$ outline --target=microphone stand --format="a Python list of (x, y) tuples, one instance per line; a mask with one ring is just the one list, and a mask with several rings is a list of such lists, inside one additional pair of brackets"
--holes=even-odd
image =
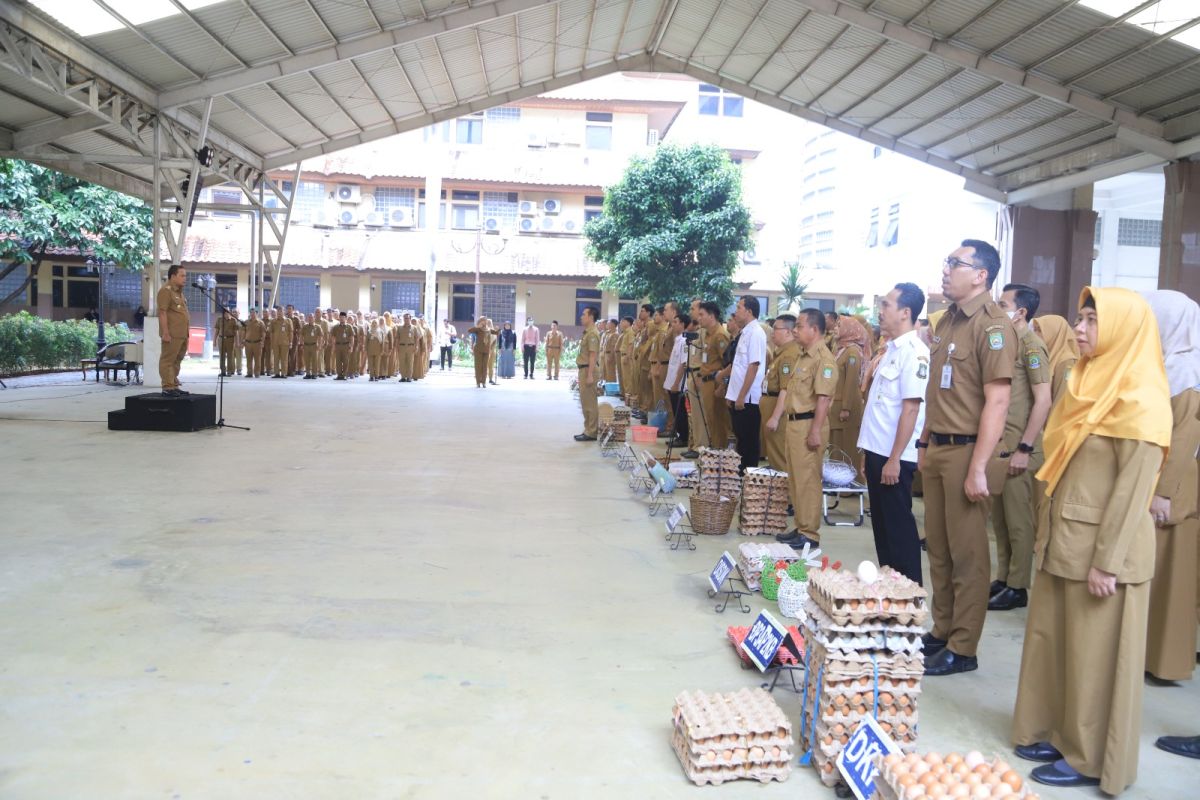
[[(249, 427), (226, 424), (223, 415), (223, 402), (225, 374), (223, 369), (219, 371), (218, 388), (218, 420), (216, 424), (216, 428), (232, 428), (249, 431)], [(223, 314), (231, 311), (227, 308), (212, 294), (203, 286), (198, 283), (193, 283), (192, 286), (200, 291), (212, 304), (218, 308), (223, 321)], [(239, 324), (245, 326), (244, 322), (238, 320)]]

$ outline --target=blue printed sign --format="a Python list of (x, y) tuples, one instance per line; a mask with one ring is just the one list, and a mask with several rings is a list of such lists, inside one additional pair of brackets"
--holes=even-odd
[(763, 610), (756, 619), (742, 644), (742, 648), (760, 671), (765, 671), (772, 662), (777, 652), (787, 635), (786, 630), (768, 611)]
[(883, 731), (873, 716), (865, 716), (836, 760), (837, 767), (858, 800), (868, 800), (875, 796), (875, 780), (879, 772), (876, 762), (877, 757), (893, 753), (899, 753), (900, 749), (887, 733)]
[(725, 581), (731, 573), (735, 565), (733, 557), (726, 550), (716, 565), (710, 573), (709, 578), (710, 584), (714, 592), (720, 592)]
[(679, 524), (686, 514), (686, 509), (682, 503), (677, 503), (672, 510), (666, 522), (666, 527), (669, 534), (675, 534)]

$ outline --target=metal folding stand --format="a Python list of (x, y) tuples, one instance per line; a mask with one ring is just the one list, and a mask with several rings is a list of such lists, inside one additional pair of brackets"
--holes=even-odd
[[(672, 542), (670, 550), (678, 550), (681, 545), (686, 545), (687, 549), (695, 551), (697, 549), (692, 540), (695, 532), (691, 525), (690, 516), (683, 504), (679, 503), (676, 507), (677, 516), (673, 511), (672, 517), (668, 519), (666, 541)], [(671, 520), (675, 521), (673, 526)]]
[[(737, 575), (736, 579), (732, 572), (727, 577), (722, 589), (718, 591), (709, 590), (707, 595), (711, 598), (724, 595), (724, 602), (714, 607), (715, 613), (724, 613), (731, 599), (736, 599), (739, 609), (744, 613), (749, 613), (752, 609), (740, 598), (754, 594), (749, 588), (742, 576), (740, 566), (736, 566)], [(746, 588), (738, 589), (734, 584), (735, 580)]]
[(631, 444), (625, 443), (624, 447), (619, 450), (617, 463), (618, 469), (623, 471), (633, 469), (637, 462), (637, 456)]
[(762, 682), (761, 687), (769, 692), (773, 692), (778, 682), (781, 675), (785, 672), (788, 674), (791, 690), (798, 695), (801, 691), (801, 687), (797, 687), (795, 680), (795, 672), (804, 672), (804, 666), (800, 664), (793, 665), (773, 664), (763, 674), (772, 674), (772, 679), (768, 682)]
[(648, 467), (642, 462), (636, 461), (632, 469), (628, 485), (635, 495), (644, 491), (648, 493), (658, 484), (651, 475)]
[[(858, 527), (862, 526), (866, 515), (864, 501), (867, 490), (867, 486), (855, 481), (845, 486), (834, 486), (823, 482), (822, 491), (822, 513), (824, 524), (835, 527)], [(857, 496), (859, 507), (857, 521), (832, 521), (829, 512), (838, 507), (838, 498), (844, 495)], [(835, 497), (833, 505), (828, 504), (831, 495)], [(852, 511), (849, 516), (853, 517)]]
[(660, 480), (654, 480), (654, 484), (649, 493), (649, 504), (648, 511), (650, 516), (656, 516), (659, 511), (664, 507), (668, 505), (668, 496), (673, 493), (665, 489), (665, 483)]
[(620, 448), (620, 442), (615, 441), (615, 433), (610, 425), (607, 431), (600, 439), (600, 452), (602, 457), (609, 458), (617, 455)]

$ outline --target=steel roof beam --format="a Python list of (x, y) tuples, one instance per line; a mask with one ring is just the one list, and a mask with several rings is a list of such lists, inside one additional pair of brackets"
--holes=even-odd
[(1080, 0), (1068, 0), (1028, 25), (1007, 37), (997, 45), (984, 52), (984, 56), (991, 56), (1028, 34), (1037, 28), (1054, 19), (1080, 2)]
[(1102, 62), (1065, 80), (1065, 85), (1073, 85), (1131, 57), (1144, 52), (1200, 24), (1200, 17), (1197, 17), (1161, 34), (1135, 48), (1118, 53), (1112, 54)]
[(442, 15), (285, 58), (277, 61), (205, 80), (163, 92), (158, 97), (158, 105), (165, 108), (182, 105), (210, 96), (220, 95), (312, 70), (327, 65), (386, 50), (542, 6), (554, 0), (494, 0), (489, 2), (471, 6), (456, 6)]

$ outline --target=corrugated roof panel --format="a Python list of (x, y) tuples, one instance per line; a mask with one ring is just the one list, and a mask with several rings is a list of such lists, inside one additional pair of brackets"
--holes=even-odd
[(318, 84), (311, 73), (305, 73), (272, 82), (270, 86), (293, 105), (319, 129), (331, 136), (337, 136), (353, 132), (357, 129), (358, 125)]
[(550, 41), (556, 41), (555, 66), (559, 73), (580, 68), (584, 63), (584, 52), (592, 10), (591, 3), (580, 0), (565, 0), (561, 3), (557, 27), (557, 39), (552, 36)]
[(553, 68), (556, 48), (554, 42), (554, 38), (556, 6), (546, 5), (515, 15), (516, 25), (519, 31), (518, 52), (520, 63), (520, 71), (524, 82), (534, 82), (544, 76), (549, 76)]
[(296, 112), (289, 105), (267, 86), (261, 85), (241, 90), (231, 95), (232, 99), (245, 108), (251, 111), (282, 137), (297, 143), (310, 142), (319, 139), (328, 138), (328, 133), (320, 129), (307, 119)]
[[(400, 48), (400, 52), (411, 80), (421, 95), (426, 107), (451, 107), (463, 101), (456, 94), (433, 39), (425, 39)], [(408, 53), (414, 54), (411, 58)]]
[[(1190, 55), (1180, 52), (1181, 48), (1169, 47), (1164, 43), (1141, 53), (1119, 60), (1111, 58), (1105, 68), (1094, 75), (1078, 82), (1078, 86), (1096, 95), (1105, 95), (1129, 85), (1141, 82), (1147, 77), (1172, 68), (1187, 62), (1189, 57), (1195, 58), (1197, 54), (1193, 51)], [(1178, 74), (1163, 79), (1159, 82), (1176, 88), (1180, 85)], [(1117, 102), (1128, 102), (1129, 98), (1122, 96)]]
[(1069, 51), (1038, 68), (1039, 72), (1059, 81), (1064, 81), (1108, 63), (1113, 59), (1114, 55), (1128, 51), (1147, 41), (1149, 37), (1143, 32), (1126, 24), (1117, 28), (1109, 29), (1087, 42), (1081, 44)]
[[(373, 91), (384, 103), (382, 111), (386, 118), (398, 119), (423, 112), (437, 102), (435, 92), (429, 88), (418, 55), (405, 58), (405, 49), (398, 49), (397, 54), (390, 50), (355, 59), (355, 63)], [(445, 85), (446, 80), (439, 63), (438, 81)], [(404, 62), (402, 71), (398, 58)], [(432, 39), (428, 45), (432, 50)], [(452, 99), (447, 91), (448, 99)]]
[[(1033, 125), (1042, 124), (1063, 113), (1065, 109), (1054, 102), (1042, 99), (1034, 100), (1001, 117), (982, 124), (972, 130), (970, 124), (965, 122), (954, 127), (962, 131), (959, 135), (946, 140), (937, 146), (937, 151), (943, 155), (959, 157), (1006, 142), (1009, 137)], [(935, 142), (944, 137), (931, 138), (926, 141)], [(1013, 104), (1005, 104), (1004, 108), (1012, 108)]]
[[(989, 169), (989, 174), (1007, 176), (1019, 170), (1049, 161), (1057, 157), (1074, 156), (1078, 157), (1080, 167), (1096, 166), (1107, 162), (1090, 156), (1084, 157), (1096, 145), (1105, 145), (1105, 150), (1111, 153), (1114, 128), (1110, 127), (1071, 140), (1054, 145), (1044, 150), (1037, 151)], [(1127, 157), (1138, 153), (1135, 149), (1119, 145), (1115, 150), (1116, 154), (1113, 160)]]
[(268, 129), (261, 123), (249, 117), (226, 100), (214, 103), (213, 111), (210, 124), (221, 130), (232, 132), (236, 131), (237, 140), (259, 153), (274, 152), (290, 148), (289, 143), (283, 139), (275, 132)]
[(137, 151), (133, 146), (120, 143), (96, 131), (92, 131), (69, 135), (55, 143), (60, 144), (70, 150), (82, 153), (110, 155), (136, 155)]
[(191, 12), (199, 20), (232, 51), (245, 61), (252, 64), (285, 57), (289, 54), (276, 40), (265, 26), (240, 3), (219, 3)]
[(885, 85), (899, 74), (912, 59), (909, 50), (893, 45), (885, 45), (882, 49), (878, 50), (864, 63), (829, 90), (821, 102), (824, 109), (828, 109), (832, 113), (841, 113), (878, 88)]
[(999, 155), (979, 154), (975, 162), (990, 171), (1010, 172), (1013, 168), (1014, 153), (1021, 154), (1014, 159), (1022, 159), (1027, 154), (1035, 154), (1032, 160), (1039, 161), (1112, 137), (1114, 128), (1110, 125), (1104, 126), (1092, 119), (1082, 119), (1069, 117), (1039, 128), (1006, 143)]
[(343, 0), (310, 0), (320, 17), (340, 40), (377, 32), (379, 29), (371, 12), (366, 5), (364, 0), (357, 0), (357, 2), (347, 2)]
[(696, 0), (688, 4), (680, 3), (676, 8), (664, 35), (661, 47), (661, 51), (684, 58), (695, 48), (708, 23), (717, 12), (721, 0)]
[(965, 24), (989, 4), (990, 0), (940, 0), (912, 21), (913, 27), (926, 32), (932, 31), (940, 38), (945, 38)]
[(992, 85), (993, 80), (968, 72), (962, 72), (949, 80), (945, 80), (932, 86), (929, 91), (885, 120), (880, 121), (871, 127), (892, 137), (911, 130), (918, 130), (923, 123), (933, 122), (954, 111), (968, 98)]
[(158, 51), (126, 29), (89, 37), (87, 45), (119, 66), (152, 86), (161, 87), (195, 80), (196, 76), (186, 68)]
[(748, 81), (768, 59), (780, 45), (788, 33), (805, 12), (802, 8), (777, 0), (771, 0), (756, 17), (744, 36), (739, 50), (730, 56), (724, 70), (731, 76), (743, 81)]
[[(3, 101), (0, 105), (2, 117), (5, 126), (16, 130), (54, 118), (70, 116), (78, 112), (75, 106), (61, 97), (50, 94), (25, 83), (21, 77), (5, 70), (0, 70), (0, 92), (3, 92)], [(36, 102), (31, 103), (4, 90), (9, 90)]]
[(515, 14), (489, 22), (479, 27), (479, 38), (482, 49), (489, 92), (498, 93), (511, 89), (519, 85)]
[[(983, 129), (977, 129), (981, 133), (988, 131), (1007, 132), (1015, 131), (1051, 114), (1058, 113), (1058, 107), (1024, 106), (1012, 113), (1013, 117), (987, 122), (991, 117), (1013, 107), (1020, 102), (1028, 100), (1032, 97), (1024, 92), (1003, 92), (1004, 87), (999, 87), (973, 101), (956, 107), (919, 129), (904, 137), (907, 142), (924, 148), (982, 124)], [(968, 136), (977, 135), (969, 132)]]
[(284, 43), (294, 51), (299, 51), (320, 46), (327, 46), (333, 43), (322, 24), (306, 3), (301, 3), (294, 0), (253, 0), (253, 6), (256, 11)]
[(854, 68), (856, 64), (876, 50), (885, 41), (880, 37), (852, 28), (838, 38), (835, 44), (823, 52), (807, 69), (804, 76), (805, 83), (818, 94), (831, 86)]
[(180, 14), (140, 25), (142, 33), (201, 76), (238, 68), (243, 66), (238, 60), (193, 21)]
[(454, 85), (455, 94), (462, 101), (484, 95), (487, 91), (478, 43), (473, 29), (466, 29), (441, 35), (435, 38)]
[(631, 0), (633, 8), (628, 20), (627, 27), (620, 43), (620, 54), (628, 54), (645, 50), (652, 44), (649, 40), (652, 35), (657, 17), (658, 7), (656, 3), (644, 2), (637, 0)]
[(735, 45), (740, 34), (752, 21), (759, 4), (753, 0), (726, 0), (718, 8), (703, 38), (697, 46), (693, 58), (693, 62), (708, 69), (716, 69), (725, 58), (731, 48)]
[(918, 61), (915, 65), (881, 87), (875, 95), (843, 109), (843, 114), (849, 114), (848, 121), (858, 125), (870, 125), (891, 112), (898, 106), (926, 93), (934, 86), (944, 81), (944, 69), (940, 60), (930, 57), (926, 57)]
[(337, 96), (343, 105), (351, 112), (358, 123), (366, 127), (386, 121), (389, 117), (385, 109), (376, 102), (374, 96), (349, 61), (320, 68), (312, 73), (329, 91)]
[(881, 0), (872, 6), (872, 12), (883, 16), (902, 21), (908, 20), (918, 13), (930, 0)]
[[(955, 38), (956, 42), (983, 52), (991, 50), (1014, 34), (1045, 16), (1051, 9), (1044, 0), (1006, 0), (991, 13), (977, 21)], [(1062, 7), (1056, 3), (1055, 7)]]
[(622, 1), (610, 2), (598, 4), (592, 24), (590, 40), (585, 58), (586, 64), (593, 64), (611, 59), (613, 52), (617, 47), (625, 17), (632, 0)]
[(1101, 15), (1088, 11), (1081, 17), (1075, 9), (1071, 9), (1029, 32), (996, 53), (997, 57), (1023, 67), (1035, 62), (1064, 46), (1086, 36), (1103, 26)]
[(758, 77), (758, 84), (772, 91), (778, 92), (804, 79), (799, 73), (805, 69), (827, 49), (844, 29), (845, 25), (835, 20), (809, 15), (803, 21), (788, 40), (779, 47), (768, 68), (764, 68)]

